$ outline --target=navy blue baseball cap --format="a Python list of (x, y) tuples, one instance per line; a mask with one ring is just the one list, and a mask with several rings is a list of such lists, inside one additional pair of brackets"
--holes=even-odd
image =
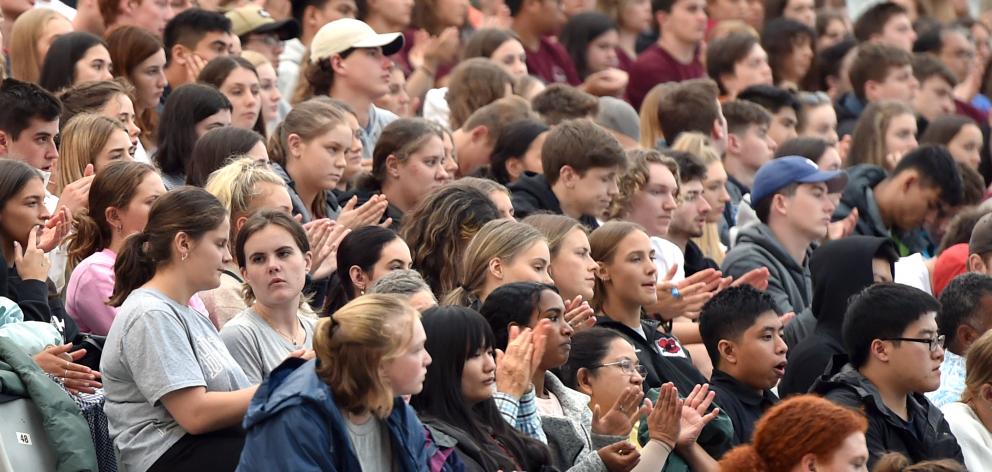
[(780, 189), (794, 183), (826, 183), (829, 193), (841, 192), (848, 183), (848, 175), (843, 171), (821, 171), (812, 160), (799, 156), (786, 156), (771, 160), (760, 167), (755, 176), (751, 191), (751, 201), (754, 206), (763, 199), (773, 194)]

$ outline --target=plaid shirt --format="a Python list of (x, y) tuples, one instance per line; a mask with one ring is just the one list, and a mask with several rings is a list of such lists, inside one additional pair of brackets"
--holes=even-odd
[(495, 392), (493, 398), (505, 421), (519, 431), (547, 445), (547, 438), (543, 430), (542, 423), (537, 411), (536, 396), (533, 386), (518, 400), (503, 392)]

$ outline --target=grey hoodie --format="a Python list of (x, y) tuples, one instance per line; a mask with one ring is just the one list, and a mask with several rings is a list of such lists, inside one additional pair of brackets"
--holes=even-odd
[(736, 279), (756, 268), (767, 267), (769, 271), (769, 285), (767, 291), (774, 299), (780, 315), (790, 312), (800, 313), (812, 303), (812, 284), (809, 263), (812, 246), (808, 249), (801, 265), (796, 262), (775, 237), (768, 226), (760, 222), (742, 229), (737, 238), (737, 243), (727, 254), (722, 264), (722, 272), (726, 275), (731, 275)]

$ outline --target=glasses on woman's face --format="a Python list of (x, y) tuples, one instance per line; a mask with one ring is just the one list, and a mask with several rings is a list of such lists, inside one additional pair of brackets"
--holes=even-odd
[(642, 378), (646, 378), (647, 370), (645, 366), (633, 363), (630, 359), (622, 359), (621, 360), (609, 363), (600, 364), (592, 366), (593, 368), (597, 368), (613, 366), (619, 367), (623, 373), (633, 376), (635, 373)]
[(938, 348), (943, 349), (945, 345), (946, 338), (945, 335), (938, 335), (930, 338), (911, 338), (901, 337), (883, 338), (882, 341), (902, 341), (928, 344), (928, 348), (930, 352), (936, 352)]

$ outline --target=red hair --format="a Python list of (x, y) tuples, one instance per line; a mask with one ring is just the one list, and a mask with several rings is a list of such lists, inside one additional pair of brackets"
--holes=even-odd
[(862, 414), (854, 410), (836, 405), (815, 395), (802, 395), (789, 398), (770, 409), (757, 423), (752, 444), (739, 446), (728, 453), (719, 463), (722, 472), (787, 472), (800, 462), (803, 456), (811, 453), (820, 459), (826, 459), (839, 448), (850, 435), (859, 432), (864, 433), (867, 429), (867, 421)]

